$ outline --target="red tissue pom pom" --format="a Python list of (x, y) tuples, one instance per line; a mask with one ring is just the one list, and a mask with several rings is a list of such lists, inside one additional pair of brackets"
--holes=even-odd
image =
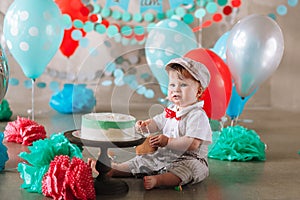
[(96, 199), (96, 195), (94, 185), (94, 181), (92, 175), (92, 171), (90, 167), (82, 160), (78, 158), (73, 157), (70, 163), (70, 157), (63, 155), (59, 155), (61, 156), (56, 156), (54, 160), (50, 164), (49, 170), (45, 175), (42, 182), (42, 191), (45, 196), (49, 196), (53, 198), (58, 200), (63, 199), (68, 200), (72, 199), (85, 200)]
[(70, 159), (68, 156), (64, 155), (60, 156), (56, 156), (53, 161), (51, 161), (48, 171), (44, 176), (42, 182), (42, 191), (45, 196), (50, 196), (54, 199), (61, 199), (62, 197), (63, 188), (66, 171), (68, 170)]
[(9, 142), (14, 142), (19, 143), (25, 145), (32, 145), (33, 142), (40, 139), (45, 139), (46, 137), (46, 132), (44, 126), (41, 125), (27, 118), (23, 118), (18, 116), (16, 121), (8, 122), (6, 126), (4, 131), (5, 139)]

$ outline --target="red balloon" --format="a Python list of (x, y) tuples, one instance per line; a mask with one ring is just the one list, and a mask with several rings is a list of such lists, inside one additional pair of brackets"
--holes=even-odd
[[(70, 16), (72, 21), (76, 20), (81, 20), (83, 23), (87, 21), (89, 12), (88, 8), (83, 4), (81, 0), (55, 0), (55, 2), (58, 6), (63, 14), (67, 14)], [(64, 31), (64, 37), (62, 43), (60, 47), (61, 52), (67, 57), (69, 58), (75, 51), (79, 45), (79, 42), (71, 38), (72, 31), (76, 29), (73, 25), (72, 28)], [(82, 36), (84, 37), (86, 34), (81, 28)]]
[(211, 79), (208, 88), (204, 92), (201, 98), (205, 102), (203, 108), (207, 114), (210, 119), (218, 120), (225, 115), (227, 107), (229, 103), (231, 95), (232, 89), (232, 83), (231, 74), (229, 69), (226, 63), (216, 54), (212, 51), (208, 49), (203, 48), (199, 48), (190, 51), (184, 56), (204, 64), (208, 69), (211, 75)]

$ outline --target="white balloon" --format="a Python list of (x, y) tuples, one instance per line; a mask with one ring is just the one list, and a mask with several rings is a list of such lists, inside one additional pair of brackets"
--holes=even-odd
[(241, 97), (245, 97), (249, 95), (268, 78), (278, 67), (282, 58), (284, 50), (284, 40), (282, 32), (278, 24), (271, 18), (263, 15), (253, 14), (242, 19), (231, 29), (227, 42), (227, 46), (226, 55), (228, 67), (229, 67), (237, 89), (237, 91)]

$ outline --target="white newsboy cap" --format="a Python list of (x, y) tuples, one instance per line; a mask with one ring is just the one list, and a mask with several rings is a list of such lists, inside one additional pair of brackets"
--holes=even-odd
[(185, 57), (178, 57), (180, 58), (175, 58), (169, 61), (166, 65), (165, 69), (168, 70), (172, 65), (177, 64), (181, 65), (184, 68), (198, 81), (202, 84), (201, 85), (204, 89), (208, 87), (210, 80), (210, 74), (206, 66), (203, 64), (192, 59)]

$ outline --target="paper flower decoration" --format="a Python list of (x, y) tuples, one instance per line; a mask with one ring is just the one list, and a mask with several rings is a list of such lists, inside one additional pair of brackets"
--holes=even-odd
[(44, 176), (42, 183), (42, 191), (45, 196), (53, 197), (51, 198), (56, 199), (79, 199), (83, 200), (96, 199), (96, 195), (94, 185), (94, 181), (92, 175), (92, 171), (90, 167), (81, 159), (74, 157), (70, 160), (69, 156), (61, 155), (55, 157), (51, 163), (48, 172)]
[(19, 117), (18, 115), (17, 120), (10, 122), (8, 122), (4, 130), (5, 138), (8, 142), (14, 142), (19, 143), (25, 145), (32, 145), (33, 142), (37, 140), (46, 138), (46, 132), (44, 126), (41, 125), (27, 118)]
[(215, 159), (233, 161), (248, 161), (252, 160), (265, 161), (265, 145), (260, 139), (260, 138), (254, 130), (249, 130), (241, 126), (237, 125), (238, 126), (230, 126), (225, 128), (220, 132), (213, 132), (213, 143), (209, 146), (209, 150), (208, 157)]
[(0, 133), (0, 172), (5, 168), (5, 164), (8, 159), (9, 159), (7, 151), (7, 147), (2, 143), (4, 136), (4, 134), (2, 133)]
[(91, 112), (94, 107), (96, 104), (96, 100), (94, 94), (92, 90), (87, 88), (85, 84), (73, 85), (75, 84), (65, 84), (63, 90), (53, 94), (50, 100), (50, 106), (55, 110), (61, 113), (67, 113), (65, 114), (74, 113), (87, 112)]
[(58, 134), (53, 134), (49, 139), (39, 140), (34, 142), (33, 145), (28, 147), (29, 152), (21, 152), (19, 156), (28, 163), (18, 163), (18, 170), (22, 179), (25, 181), (20, 187), (25, 189), (29, 192), (33, 192), (42, 193), (42, 180), (44, 175), (48, 170), (50, 164), (52, 160), (54, 160), (55, 156), (60, 155), (65, 155), (71, 158), (75, 157), (82, 158), (82, 153), (79, 147), (69, 142), (69, 141), (62, 133)]

